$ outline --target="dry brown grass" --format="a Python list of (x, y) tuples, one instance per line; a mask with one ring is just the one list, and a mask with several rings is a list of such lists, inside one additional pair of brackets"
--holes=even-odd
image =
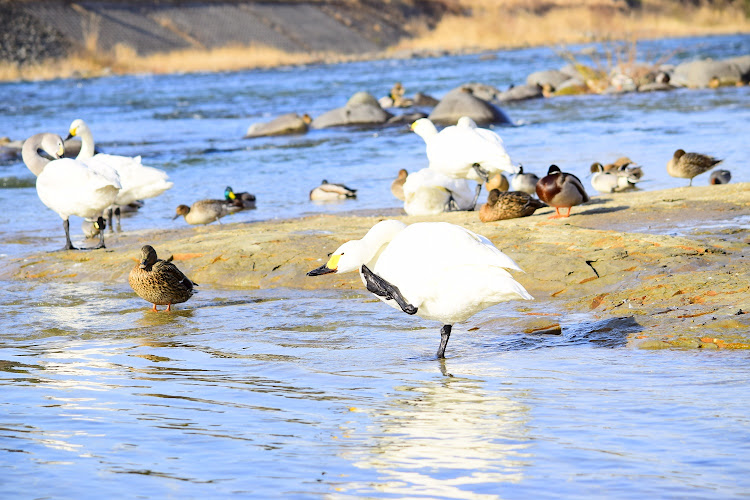
[[(723, 8), (704, 5), (692, 8), (667, 0), (644, 0), (642, 9), (634, 11), (627, 8), (622, 0), (548, 0), (543, 3), (539, 0), (452, 0), (453, 14), (446, 15), (434, 30), (422, 29), (415, 37), (385, 51), (383, 55), (416, 50), (445, 50), (454, 51), (479, 50), (611, 40), (744, 32), (750, 32), (750, 20), (745, 16), (741, 5), (729, 4)], [(24, 66), (0, 62), (0, 80), (43, 79), (98, 76), (108, 74), (143, 73), (216, 72), (319, 62), (343, 62), (362, 58), (331, 53), (289, 53), (266, 46), (238, 46), (209, 49), (199, 48), (142, 56), (129, 47), (120, 44), (111, 51), (102, 51), (99, 47), (99, 21), (92, 15), (84, 29), (81, 53), (65, 59)]]
[(690, 7), (665, 0), (644, 0), (642, 10), (628, 10), (623, 3), (606, 3), (593, 0), (585, 3), (566, 0), (551, 1), (543, 5), (537, 0), (521, 0), (497, 2), (492, 0), (458, 0), (469, 16), (447, 15), (434, 30), (424, 32), (414, 39), (402, 41), (394, 50), (434, 49), (455, 50), (473, 49), (477, 50), (587, 42), (618, 39), (645, 38), (750, 32), (750, 20), (745, 16), (741, 5)]

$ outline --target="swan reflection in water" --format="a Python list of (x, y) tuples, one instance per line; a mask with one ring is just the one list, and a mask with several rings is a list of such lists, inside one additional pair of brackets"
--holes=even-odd
[[(489, 388), (482, 378), (454, 377), (447, 375), (439, 379), (423, 381), (419, 384), (397, 387), (398, 392), (385, 402), (382, 410), (370, 415), (373, 427), (362, 431), (374, 443), (370, 446), (344, 449), (345, 458), (359, 468), (376, 470), (382, 481), (375, 483), (341, 484), (337, 489), (343, 493), (364, 494), (373, 490), (403, 497), (418, 496), (449, 498), (499, 498), (498, 483), (517, 483), (524, 479), (524, 469), (531, 464), (531, 454), (525, 450), (531, 445), (526, 429), (529, 408), (508, 397), (517, 389)], [(350, 429), (345, 434), (356, 440), (357, 429)], [(490, 380), (503, 380), (494, 376)]]

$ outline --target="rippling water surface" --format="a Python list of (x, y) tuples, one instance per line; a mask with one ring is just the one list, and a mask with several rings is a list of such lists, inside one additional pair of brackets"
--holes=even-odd
[[(524, 335), (518, 329), (529, 315), (555, 313), (535, 304), (523, 311), (516, 303), (491, 308), (455, 328), (444, 363), (433, 358), (440, 338), (437, 326), (396, 313), (363, 293), (279, 290), (261, 291), (205, 289), (173, 314), (153, 314), (125, 283), (84, 283), (0, 282), (0, 386), (0, 498), (198, 498), (228, 496), (303, 498), (727, 498), (750, 494), (749, 354), (733, 352), (643, 352), (624, 348), (625, 337), (639, 329), (634, 321), (605, 321), (585, 315), (560, 317), (562, 336)], [(343, 104), (357, 90), (384, 96), (394, 81), (402, 81), (409, 94), (420, 90), (438, 97), (462, 83), (475, 80), (502, 88), (523, 80), (530, 71), (563, 65), (549, 48), (502, 52), (492, 61), (476, 55), (293, 68), (211, 75), (132, 76), (85, 80), (0, 84), (0, 134), (20, 139), (43, 130), (65, 135), (72, 119), (85, 118), (103, 151), (142, 156), (144, 163), (168, 170), (176, 186), (122, 222), (126, 230), (181, 227), (185, 222), (170, 220), (177, 204), (222, 195), (225, 185), (257, 194), (259, 209), (231, 216), (230, 222), (282, 218), (309, 213), (397, 207), (387, 188), (398, 170), (426, 167), (423, 142), (403, 127), (368, 130), (317, 130), (303, 136), (242, 140), (248, 125), (291, 111), (318, 114)], [(719, 155), (738, 181), (750, 181), (743, 130), (750, 128), (748, 87), (636, 95), (557, 98), (508, 105), (505, 109), (518, 126), (498, 129), (513, 159), (540, 174), (553, 162), (584, 177), (589, 163), (629, 155), (645, 167), (644, 190), (685, 185), (667, 176), (663, 166), (677, 147)], [(38, 201), (31, 174), (19, 161), (0, 162), (0, 260), (62, 246), (61, 220)], [(641, 50), (656, 55), (672, 53), (675, 61), (704, 56), (719, 58), (750, 53), (750, 35), (642, 43)], [(324, 178), (360, 189), (358, 200), (334, 205), (311, 205), (306, 193)], [(74, 239), (81, 237), (74, 219)]]

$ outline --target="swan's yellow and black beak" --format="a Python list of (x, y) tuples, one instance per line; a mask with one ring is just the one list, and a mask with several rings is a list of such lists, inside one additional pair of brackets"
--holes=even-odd
[(77, 128), (71, 128), (68, 135), (65, 139), (66, 141), (69, 140), (77, 135)]
[(337, 268), (340, 255), (333, 255), (326, 264), (315, 269), (314, 269), (307, 273), (307, 276), (317, 276), (337, 272)]
[(63, 157), (65, 153), (65, 148), (64, 144), (60, 144), (58, 147), (57, 154), (57, 159), (63, 158)]

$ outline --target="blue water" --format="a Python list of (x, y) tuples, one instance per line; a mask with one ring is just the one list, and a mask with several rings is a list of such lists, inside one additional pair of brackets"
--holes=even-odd
[[(434, 359), (440, 335), (435, 326), (385, 307), (362, 291), (226, 290), (207, 287), (172, 314), (153, 314), (125, 283), (60, 283), (0, 282), (0, 498), (439, 498), (516, 499), (539, 498), (734, 498), (750, 495), (750, 358), (746, 352), (640, 351), (625, 347), (625, 337), (638, 331), (637, 323), (626, 318), (613, 323), (588, 314), (566, 315), (539, 301), (522, 310), (512, 303), (490, 308), (454, 328), (445, 362)], [(564, 64), (552, 50), (543, 48), (499, 52), (493, 61), (474, 55), (287, 68), (208, 75), (136, 76), (0, 84), (0, 134), (19, 139), (44, 130), (64, 135), (75, 117), (87, 120), (101, 149), (112, 153), (143, 156), (143, 163), (167, 170), (176, 186), (122, 222), (128, 232), (186, 226), (170, 219), (177, 204), (221, 196), (226, 185), (256, 193), (259, 208), (230, 216), (228, 223), (300, 216), (306, 213), (391, 210), (398, 205), (388, 188), (398, 169), (426, 167), (423, 141), (404, 127), (313, 131), (303, 136), (242, 140), (248, 125), (291, 111), (320, 115), (361, 89), (382, 97), (396, 80), (411, 94), (419, 90), (438, 97), (468, 80), (504, 87), (522, 81), (529, 72)], [(628, 155), (645, 167), (644, 190), (683, 186), (686, 182), (666, 176), (665, 164), (677, 147), (721, 156), (737, 181), (750, 181), (744, 130), (750, 128), (749, 87), (638, 95), (569, 97), (516, 103), (504, 108), (518, 126), (499, 129), (513, 160), (540, 174), (553, 162), (585, 178), (589, 163)], [(20, 177), (27, 187), (0, 189), (0, 260), (62, 246), (61, 220), (38, 201), (30, 172), (17, 160), (0, 164), (0, 178)], [(654, 56), (674, 52), (674, 61), (706, 56), (717, 58), (750, 53), (750, 35), (643, 42), (640, 49)], [(358, 200), (334, 205), (311, 204), (307, 192), (324, 178), (359, 188)], [(520, 334), (531, 314), (556, 313), (563, 335)], [(82, 239), (73, 220), (74, 241)]]

